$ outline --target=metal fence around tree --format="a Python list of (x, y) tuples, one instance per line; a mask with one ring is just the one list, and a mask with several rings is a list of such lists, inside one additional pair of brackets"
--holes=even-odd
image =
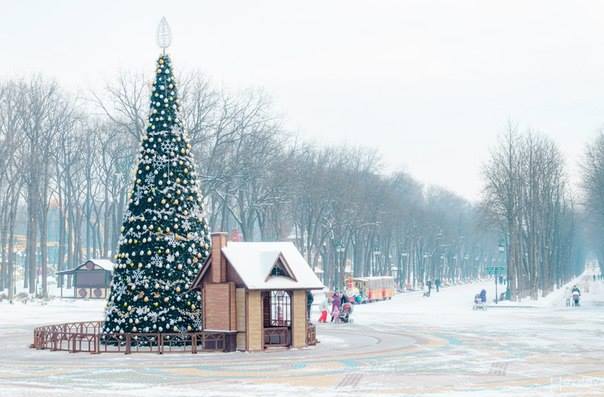
[(122, 333), (102, 334), (103, 321), (90, 321), (59, 324), (34, 328), (32, 349), (47, 349), (52, 351), (87, 352), (92, 354), (107, 353), (121, 353), (125, 354), (140, 353), (196, 353), (204, 351), (231, 351), (230, 345), (235, 338), (228, 332), (213, 332), (209, 331), (176, 333)]

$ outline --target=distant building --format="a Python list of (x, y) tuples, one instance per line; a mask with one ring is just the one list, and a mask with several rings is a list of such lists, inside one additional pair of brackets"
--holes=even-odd
[(73, 287), (73, 298), (85, 298), (102, 299), (106, 298), (109, 293), (114, 265), (110, 260), (102, 259), (90, 259), (73, 269), (61, 271), (56, 273), (59, 279), (59, 284), (61, 291), (61, 297), (63, 297), (63, 287), (65, 284), (65, 277), (67, 277), (67, 285)]

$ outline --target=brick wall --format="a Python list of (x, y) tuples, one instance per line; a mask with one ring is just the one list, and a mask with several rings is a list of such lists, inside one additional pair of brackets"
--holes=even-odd
[(304, 347), (306, 344), (306, 329), (307, 325), (306, 314), (306, 290), (293, 290), (292, 305), (292, 347)]
[(205, 284), (203, 296), (204, 302), (203, 308), (204, 318), (204, 329), (217, 330), (236, 330), (236, 324), (235, 289), (233, 283), (222, 283), (218, 284)]
[(212, 260), (211, 275), (211, 282), (216, 283), (221, 283), (226, 281), (226, 260), (221, 252), (222, 248), (226, 246), (227, 240), (227, 233), (212, 233), (211, 238), (212, 242), (211, 253)]

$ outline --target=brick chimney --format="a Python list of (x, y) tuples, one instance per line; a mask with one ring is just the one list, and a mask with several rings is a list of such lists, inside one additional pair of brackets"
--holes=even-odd
[(226, 282), (226, 261), (221, 251), (223, 247), (225, 247), (227, 243), (227, 233), (222, 232), (211, 233), (211, 275), (210, 279), (212, 283), (221, 283)]

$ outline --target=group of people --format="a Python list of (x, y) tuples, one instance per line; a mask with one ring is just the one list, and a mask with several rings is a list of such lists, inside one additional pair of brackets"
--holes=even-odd
[[(330, 322), (349, 322), (352, 311), (352, 305), (348, 296), (343, 292), (335, 291), (331, 298), (331, 315)], [(323, 301), (321, 309), (321, 314), (318, 321), (326, 324), (328, 314), (329, 304), (327, 301)]]
[(429, 297), (431, 293), (433, 285), (436, 289), (436, 292), (439, 292), (441, 285), (441, 281), (438, 277), (433, 284), (432, 280), (428, 280), (426, 283), (426, 285), (428, 289), (424, 294), (425, 297)]

